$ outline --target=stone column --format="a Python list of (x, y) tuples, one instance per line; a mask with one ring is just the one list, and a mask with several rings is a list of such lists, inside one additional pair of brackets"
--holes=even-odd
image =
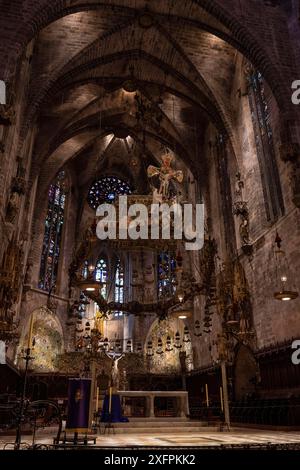
[(148, 407), (147, 412), (147, 416), (151, 418), (151, 417), (155, 417), (154, 408), (154, 394), (149, 394), (149, 396), (147, 398)]
[(189, 412), (189, 406), (188, 395), (184, 395), (186, 396), (182, 397), (183, 403), (183, 412), (185, 417), (188, 417), (190, 413)]
[(91, 364), (91, 387), (90, 398), (89, 417), (89, 426), (91, 429), (96, 404), (94, 400), (95, 393), (96, 377), (96, 363), (94, 359), (92, 359)]
[(123, 340), (124, 338), (123, 345), (123, 351), (126, 351), (127, 341), (128, 340), (132, 340), (133, 335), (134, 317), (135, 316), (128, 314), (130, 315), (125, 314), (124, 316), (123, 314)]
[(187, 397), (183, 395), (180, 395), (177, 399), (178, 412), (178, 416), (183, 418), (187, 417), (189, 413), (188, 406)]
[(230, 415), (229, 408), (228, 389), (227, 378), (226, 363), (225, 361), (221, 361), (221, 368), (222, 382), (223, 392), (224, 408), (224, 412), (225, 424), (227, 428), (228, 432), (230, 429)]

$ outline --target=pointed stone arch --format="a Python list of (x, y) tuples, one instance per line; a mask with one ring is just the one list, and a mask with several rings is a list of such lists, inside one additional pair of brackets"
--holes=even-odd
[[(26, 348), (28, 339), (31, 317), (33, 315), (33, 337), (35, 341), (34, 349), (32, 354), (34, 358), (30, 366), (33, 370), (41, 372), (52, 372), (56, 370), (56, 363), (57, 357), (64, 351), (64, 342), (63, 329), (60, 320), (57, 315), (44, 305), (35, 309), (32, 312), (29, 316), (21, 334), (18, 353), (20, 354), (21, 350)], [(24, 362), (18, 356), (17, 360), (20, 367), (24, 367)]]

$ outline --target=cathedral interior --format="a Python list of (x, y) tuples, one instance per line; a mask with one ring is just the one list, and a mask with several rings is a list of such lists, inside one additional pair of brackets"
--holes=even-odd
[[(37, 439), (53, 438), (59, 418), (70, 429), (84, 428), (100, 442), (152, 442), (155, 436), (168, 436), (170, 445), (191, 442), (205, 445), (205, 437), (234, 440), (244, 430), (239, 442), (264, 442), (263, 430), (269, 429), (268, 441), (300, 443), (300, 436), (291, 432), (300, 424), (300, 316), (299, 284), (300, 274), (300, 108), (292, 98), (294, 80), (300, 80), (300, 8), (298, 0), (134, 0), (51, 0), (0, 1), (0, 78), (5, 84), (5, 99), (0, 109), (0, 445), (13, 441), (17, 431), (15, 449), (30, 439), (34, 417)], [(196, 206), (203, 210), (199, 248), (190, 248), (192, 237), (176, 237), (172, 230), (169, 237), (123, 237), (117, 229), (115, 238), (99, 238), (99, 206), (121, 212), (121, 197), (150, 211), (153, 203), (188, 208), (195, 219)], [(72, 381), (89, 387), (88, 425), (70, 424)], [(158, 228), (168, 221), (174, 229), (176, 215), (157, 215)], [(74, 404), (83, 401), (80, 389), (76, 389)], [(108, 422), (116, 433), (105, 433)], [(129, 213), (125, 226), (135, 223)], [(144, 232), (141, 224), (135, 233)]]

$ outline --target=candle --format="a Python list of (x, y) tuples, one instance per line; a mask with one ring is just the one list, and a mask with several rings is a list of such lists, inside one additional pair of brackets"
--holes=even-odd
[(208, 386), (209, 385), (205, 384), (206, 399), (207, 408), (208, 406), (209, 408), (209, 403), (208, 390)]
[(109, 387), (109, 414), (111, 414), (112, 400), (112, 387)]
[(223, 396), (223, 391), (221, 386), (220, 389), (220, 396), (221, 408), (222, 413), (224, 409)]
[(34, 316), (32, 313), (30, 320), (30, 325), (29, 329), (28, 338), (27, 349), (31, 349), (32, 345), (33, 328), (34, 322)]
[(99, 387), (97, 387), (96, 392), (96, 412), (98, 412), (99, 404)]

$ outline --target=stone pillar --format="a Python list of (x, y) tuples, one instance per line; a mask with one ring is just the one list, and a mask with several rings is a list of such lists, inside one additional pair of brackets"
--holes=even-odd
[(189, 404), (188, 395), (185, 395), (185, 397), (183, 397), (183, 408), (184, 414), (187, 418), (188, 417), (190, 413), (189, 410)]
[(151, 418), (151, 417), (155, 417), (154, 408), (154, 394), (150, 394), (147, 398), (147, 406), (148, 404), (147, 411), (147, 416)]
[(186, 418), (189, 414), (188, 398), (187, 395), (182, 395), (177, 398), (178, 413), (177, 411), (178, 417)]
[(225, 361), (222, 361), (221, 364), (222, 386), (223, 388), (224, 411), (225, 422), (228, 432), (230, 429), (230, 417), (229, 406), (228, 391), (227, 376), (226, 365)]
[(92, 359), (91, 364), (91, 387), (90, 398), (89, 417), (89, 428), (91, 428), (96, 404), (94, 400), (95, 393), (96, 379), (96, 363), (94, 359)]
[(123, 319), (123, 337), (124, 339), (123, 344), (123, 348), (124, 352), (126, 350), (127, 340), (131, 340), (133, 336), (133, 331), (134, 319), (133, 315), (124, 314)]
[(184, 408), (184, 397), (180, 396), (180, 398), (179, 396), (177, 400), (178, 406), (178, 416), (181, 417), (185, 417)]

